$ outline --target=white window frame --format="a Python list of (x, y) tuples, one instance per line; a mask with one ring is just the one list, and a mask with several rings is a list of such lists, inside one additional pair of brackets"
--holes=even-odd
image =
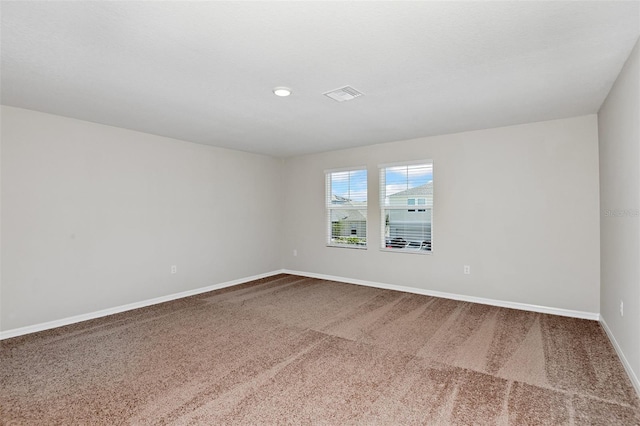
[[(386, 169), (393, 167), (427, 165), (431, 165), (432, 181), (434, 181), (435, 172), (434, 171), (434, 161), (430, 159), (412, 161), (382, 164), (378, 164), (379, 182), (379, 197), (380, 219), (380, 239), (379, 250), (384, 252), (403, 253), (425, 255), (429, 255), (433, 254), (434, 240), (434, 216), (433, 214), (435, 202), (435, 190), (432, 196), (432, 203), (430, 207), (426, 203), (426, 198), (418, 197), (411, 197), (415, 199), (415, 205), (409, 205), (408, 202), (403, 206), (388, 206), (385, 204), (386, 188)], [(423, 212), (429, 209), (431, 213), (430, 228), (430, 250), (423, 250), (392, 248), (386, 248), (386, 212), (391, 209), (396, 210), (414, 210), (408, 213)], [(425, 199), (425, 204), (418, 204), (418, 199)]]
[[(368, 207), (368, 178), (369, 176), (367, 166), (356, 166), (352, 167), (325, 170), (325, 206), (326, 214), (325, 218), (326, 230), (326, 238), (325, 242), (327, 247), (347, 248), (351, 249), (364, 250), (368, 249), (369, 224), (368, 215), (366, 215)], [(336, 206), (331, 203), (332, 196), (331, 177), (332, 173), (355, 172), (357, 171), (364, 171), (366, 175), (367, 197), (367, 201), (363, 204), (355, 206), (342, 205)], [(332, 241), (332, 210), (365, 210), (365, 244), (346, 244), (337, 243)], [(349, 227), (349, 233), (351, 233), (351, 227)]]

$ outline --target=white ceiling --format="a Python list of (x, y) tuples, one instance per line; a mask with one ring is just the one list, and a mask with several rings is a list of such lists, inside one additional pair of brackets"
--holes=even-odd
[[(627, 2), (137, 2), (2, 2), (1, 65), (1, 103), (200, 143), (284, 157), (397, 140), (596, 113), (640, 34), (640, 2)], [(338, 103), (321, 94), (348, 84), (365, 94), (353, 101)], [(274, 86), (291, 86), (294, 95), (280, 99), (270, 92)]]

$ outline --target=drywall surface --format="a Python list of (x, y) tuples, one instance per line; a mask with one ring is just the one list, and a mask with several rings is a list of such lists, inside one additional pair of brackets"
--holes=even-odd
[[(599, 217), (597, 116), (590, 115), (581, 117), (397, 142), (286, 159), (283, 177), (283, 190), (285, 195), (283, 261), (286, 269), (505, 301), (593, 313), (599, 311)], [(425, 255), (380, 251), (380, 215), (378, 199), (378, 165), (432, 158), (434, 166), (433, 253)], [(368, 168), (368, 250), (326, 247), (325, 170), (363, 165)], [(471, 275), (463, 275), (463, 265), (470, 265)]]
[[(12, 107), (2, 107), (2, 237), (1, 330), (10, 330), (185, 291), (280, 269), (280, 254), (276, 248), (281, 210), (280, 188), (281, 159), (210, 147)], [(176, 265), (177, 273), (171, 274), (171, 265)]]
[[(637, 43), (598, 114), (600, 170), (601, 244), (601, 314), (636, 377), (640, 377), (640, 174), (640, 47)], [(620, 315), (620, 301), (624, 302), (624, 316)]]

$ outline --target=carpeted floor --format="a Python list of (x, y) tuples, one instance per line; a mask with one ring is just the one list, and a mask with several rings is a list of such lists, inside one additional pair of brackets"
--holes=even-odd
[(514, 310), (287, 275), (279, 275), (251, 283), (70, 326), (3, 341), (0, 350), (0, 423), (5, 424), (347, 424), (393, 424), (640, 425), (640, 402), (604, 332), (596, 322)]

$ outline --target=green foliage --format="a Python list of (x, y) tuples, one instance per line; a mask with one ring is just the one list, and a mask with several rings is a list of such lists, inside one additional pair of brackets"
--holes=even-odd
[(335, 236), (334, 239), (336, 243), (343, 244), (358, 245), (362, 245), (366, 244), (366, 240), (363, 238), (358, 237), (354, 236)]
[(333, 222), (332, 225), (332, 236), (334, 237), (338, 237), (342, 235), (345, 228), (345, 223), (340, 221), (338, 222)]

